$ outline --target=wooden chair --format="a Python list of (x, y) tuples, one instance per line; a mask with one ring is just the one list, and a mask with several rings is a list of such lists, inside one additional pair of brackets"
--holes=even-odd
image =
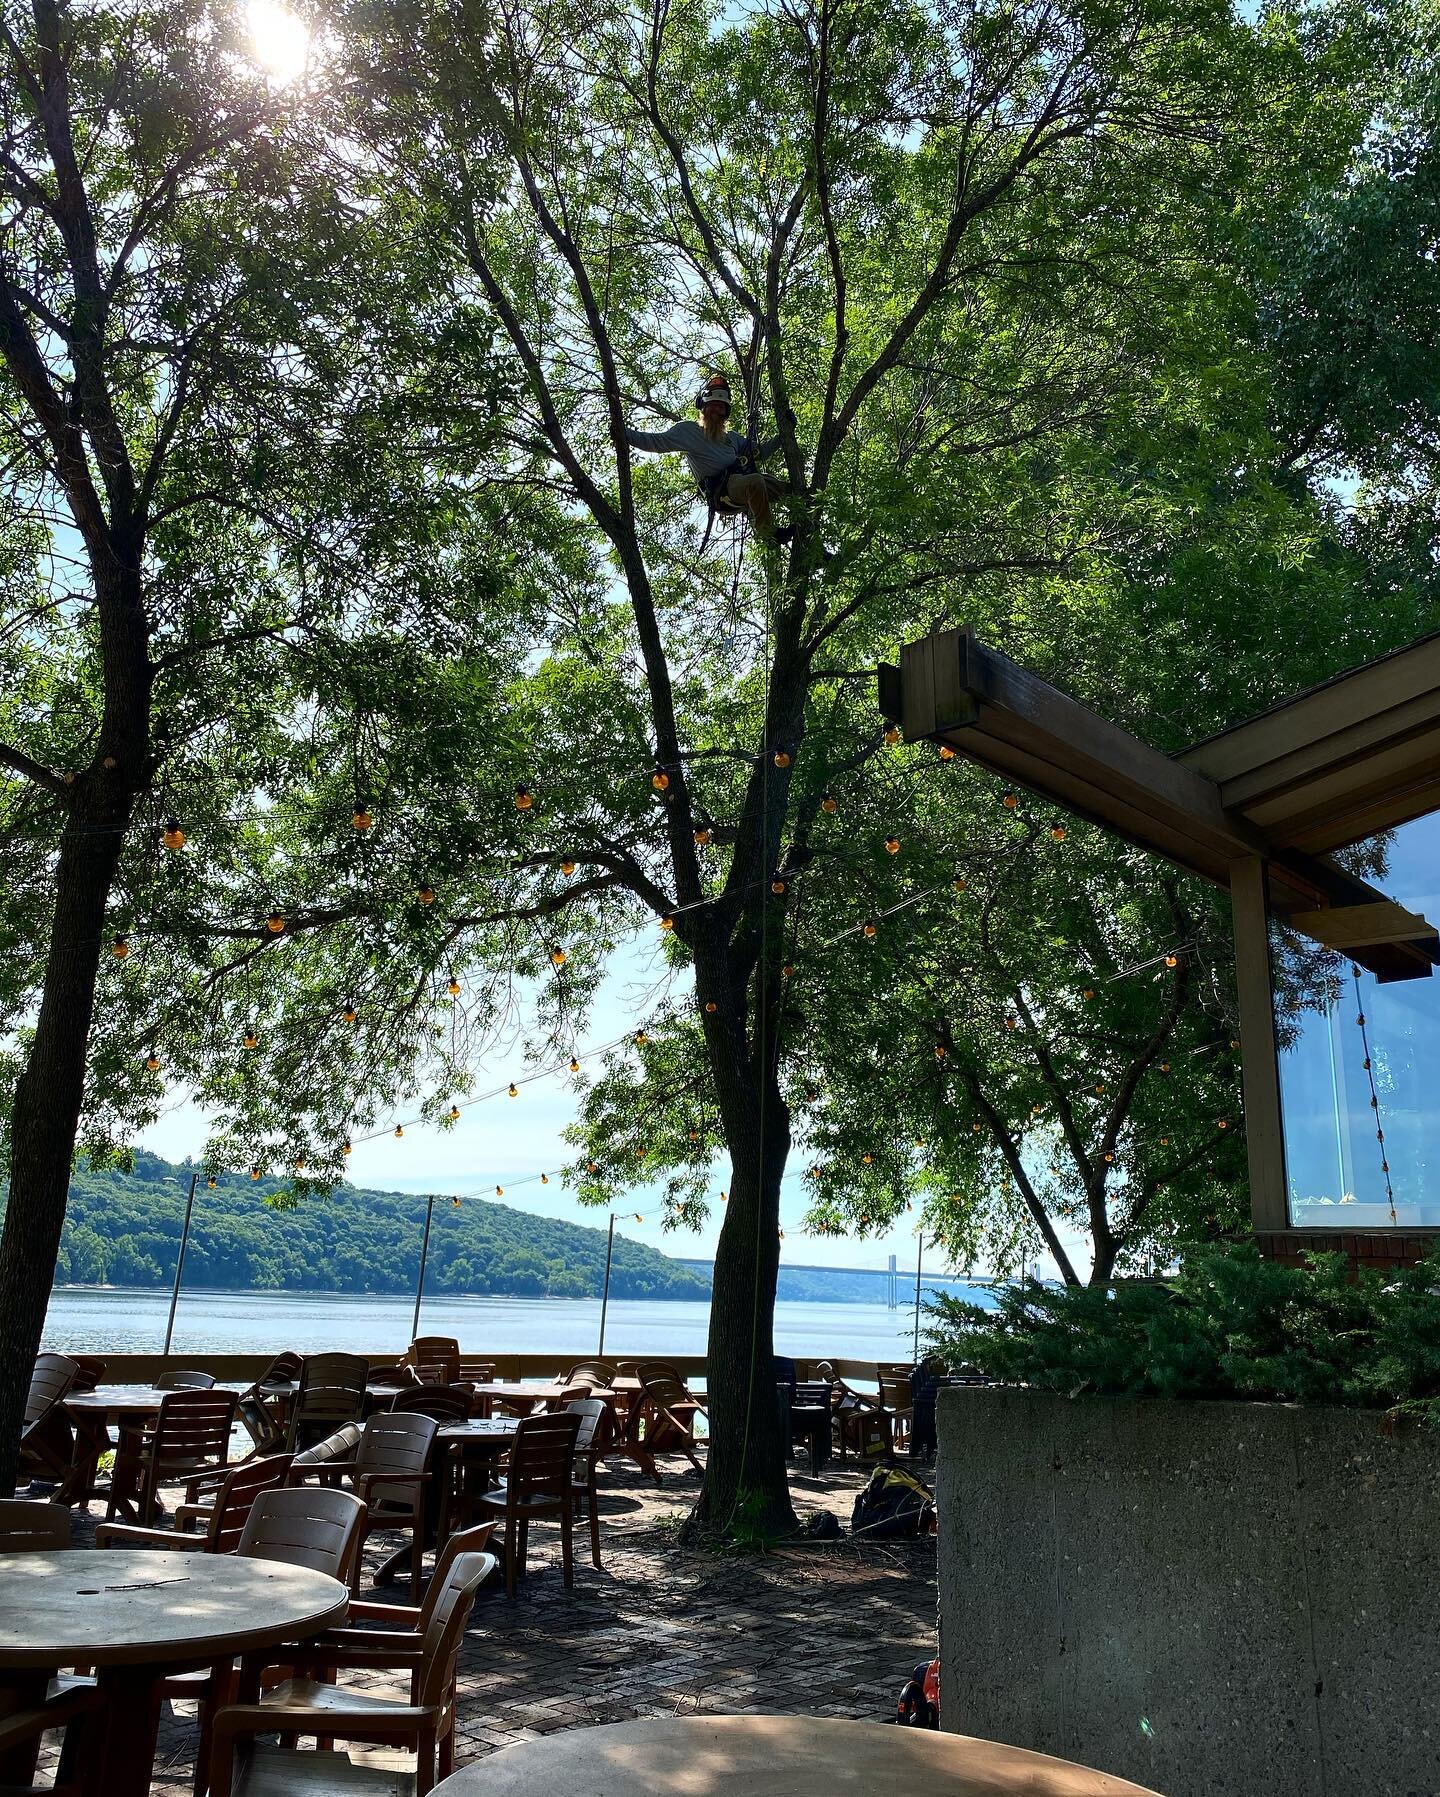
[(694, 1446), (694, 1421), (696, 1414), (704, 1414), (704, 1407), (666, 1363), (643, 1363), (637, 1367), (637, 1377), (641, 1380), (646, 1429), (645, 1446), (653, 1452), (677, 1449), (685, 1454), (697, 1470), (703, 1470)]
[(161, 1484), (192, 1481), (205, 1472), (223, 1469), (228, 1461), (229, 1441), (238, 1394), (198, 1389), (182, 1389), (169, 1392), (163, 1399), (153, 1427), (133, 1442), (123, 1441), (117, 1450), (105, 1520), (113, 1520), (119, 1504), (132, 1498), (136, 1503), (141, 1526), (152, 1524)]
[(303, 1362), (298, 1387), (288, 1423), (286, 1445), (291, 1452), (304, 1449), (336, 1431), (342, 1424), (360, 1421), (363, 1417), (369, 1368), (364, 1357), (342, 1353), (328, 1353), (307, 1357)]
[(572, 1473), (572, 1493), (577, 1510), (583, 1504), (588, 1515), (592, 1563), (596, 1569), (601, 1569), (598, 1499), (598, 1463), (610, 1443), (612, 1417), (610, 1404), (602, 1399), (575, 1399), (566, 1404), (565, 1411), (581, 1418)]
[(71, 1546), (71, 1517), (65, 1506), (48, 1500), (0, 1499), (0, 1553), (65, 1550)]
[[(348, 1477), (367, 1511), (360, 1525), (362, 1546), (372, 1533), (389, 1530), (408, 1531), (411, 1537), (411, 1595), (418, 1599), (422, 1574), (425, 1536), (424, 1500), (431, 1456), (438, 1424), (434, 1417), (413, 1412), (379, 1412), (367, 1419), (351, 1462), (331, 1461), (324, 1464), (327, 1472)], [(358, 1589), (360, 1566), (357, 1554), (351, 1588)]]
[[(392, 1662), (410, 1674), (409, 1703), (380, 1698), (302, 1676), (289, 1678), (262, 1700), (223, 1708), (215, 1718), (213, 1776), (215, 1797), (321, 1797), (321, 1793), (428, 1793), (453, 1771), (456, 1667), (465, 1626), (479, 1587), (495, 1568), (490, 1554), (461, 1553), (451, 1563), (433, 1601), (418, 1656), (406, 1651)], [(319, 1748), (314, 1754), (283, 1748), (253, 1747), (237, 1766), (237, 1745), (273, 1732), (408, 1747), (418, 1756), (414, 1781), (377, 1766), (353, 1766), (347, 1755)], [(326, 1647), (322, 1667), (374, 1669), (391, 1663), (382, 1649), (367, 1646), (346, 1652)]]
[(106, 1361), (98, 1357), (79, 1354), (71, 1356), (77, 1369), (71, 1389), (72, 1393), (93, 1392), (103, 1379), (106, 1369)]
[(283, 1486), (291, 1465), (292, 1456), (283, 1454), (262, 1459), (249, 1459), (227, 1470), (213, 1491), (211, 1502), (188, 1502), (176, 1507), (173, 1529), (160, 1529), (113, 1522), (100, 1523), (96, 1530), (96, 1546), (153, 1546), (169, 1551), (236, 1553), (251, 1511), (262, 1493)]
[(391, 1413), (411, 1412), (432, 1417), (442, 1423), (468, 1420), (471, 1413), (472, 1394), (465, 1385), (427, 1384), (407, 1388), (397, 1393), (389, 1407)]
[(572, 1412), (563, 1411), (526, 1417), (518, 1424), (502, 1485), (478, 1498), (478, 1506), (503, 1519), (506, 1587), (508, 1597), (516, 1597), (518, 1579), (523, 1575), (531, 1521), (558, 1520), (560, 1526), (564, 1585), (573, 1586), (573, 1491), (574, 1463), (581, 1418)]
[(577, 1363), (570, 1368), (560, 1383), (567, 1386), (583, 1385), (593, 1389), (609, 1389), (619, 1375), (616, 1367), (602, 1361), (594, 1360)]
[(256, 1381), (241, 1395), (237, 1407), (237, 1419), (250, 1436), (255, 1454), (266, 1455), (282, 1447), (287, 1439), (283, 1420), (285, 1403), (274, 1388), (290, 1386), (298, 1380), (303, 1367), (302, 1356), (290, 1351), (284, 1351), (275, 1357)]
[(154, 1389), (164, 1391), (189, 1389), (202, 1390), (212, 1390), (216, 1383), (215, 1376), (202, 1371), (182, 1369), (175, 1369), (164, 1373), (154, 1381)]
[(35, 1358), (22, 1424), (20, 1455), (22, 1472), (63, 1483), (70, 1471), (74, 1442), (73, 1432), (63, 1410), (64, 1399), (73, 1387), (78, 1369), (74, 1359), (46, 1351)]
[(407, 1350), (402, 1363), (413, 1368), (424, 1384), (457, 1384), (461, 1381), (459, 1341), (455, 1338), (431, 1336), (415, 1338)]

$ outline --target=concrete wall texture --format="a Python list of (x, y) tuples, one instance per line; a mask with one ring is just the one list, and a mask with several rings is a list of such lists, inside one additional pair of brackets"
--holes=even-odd
[(1039, 1393), (952, 1387), (939, 1394), (939, 1593), (944, 1727), (1074, 1759), (1177, 1797), (1440, 1797), (1440, 1433), (1412, 1428), (1387, 1437), (1375, 1413), (1280, 1406), (1057, 1397)]

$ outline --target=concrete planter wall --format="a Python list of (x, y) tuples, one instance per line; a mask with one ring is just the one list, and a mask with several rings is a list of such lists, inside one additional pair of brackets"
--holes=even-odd
[(1064, 1398), (1035, 1393), (952, 1387), (939, 1394), (939, 1579), (943, 1726), (1074, 1759), (1180, 1797), (1440, 1797), (1440, 1434), (1415, 1429), (1386, 1437), (1375, 1413), (1265, 1405)]

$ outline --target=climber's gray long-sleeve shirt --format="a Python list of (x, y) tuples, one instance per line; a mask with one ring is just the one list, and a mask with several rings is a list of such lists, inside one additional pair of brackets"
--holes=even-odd
[[(662, 431), (650, 432), (627, 428), (625, 434), (630, 447), (657, 452), (676, 450), (684, 454), (692, 476), (703, 485), (730, 468), (742, 457), (753, 453), (750, 440), (739, 433), (727, 432), (722, 442), (709, 437), (700, 423), (684, 420)], [(764, 443), (755, 453), (758, 457), (768, 454), (774, 443)]]

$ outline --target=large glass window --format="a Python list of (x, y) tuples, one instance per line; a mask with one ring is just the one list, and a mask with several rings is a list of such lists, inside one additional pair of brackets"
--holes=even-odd
[[(1307, 1227), (1440, 1227), (1440, 969), (1431, 977), (1379, 985), (1373, 975), (1277, 926), (1273, 934), (1289, 1210), (1292, 1225)], [(1357, 870), (1408, 910), (1440, 926), (1440, 819), (1438, 812), (1390, 832), (1353, 850)]]

